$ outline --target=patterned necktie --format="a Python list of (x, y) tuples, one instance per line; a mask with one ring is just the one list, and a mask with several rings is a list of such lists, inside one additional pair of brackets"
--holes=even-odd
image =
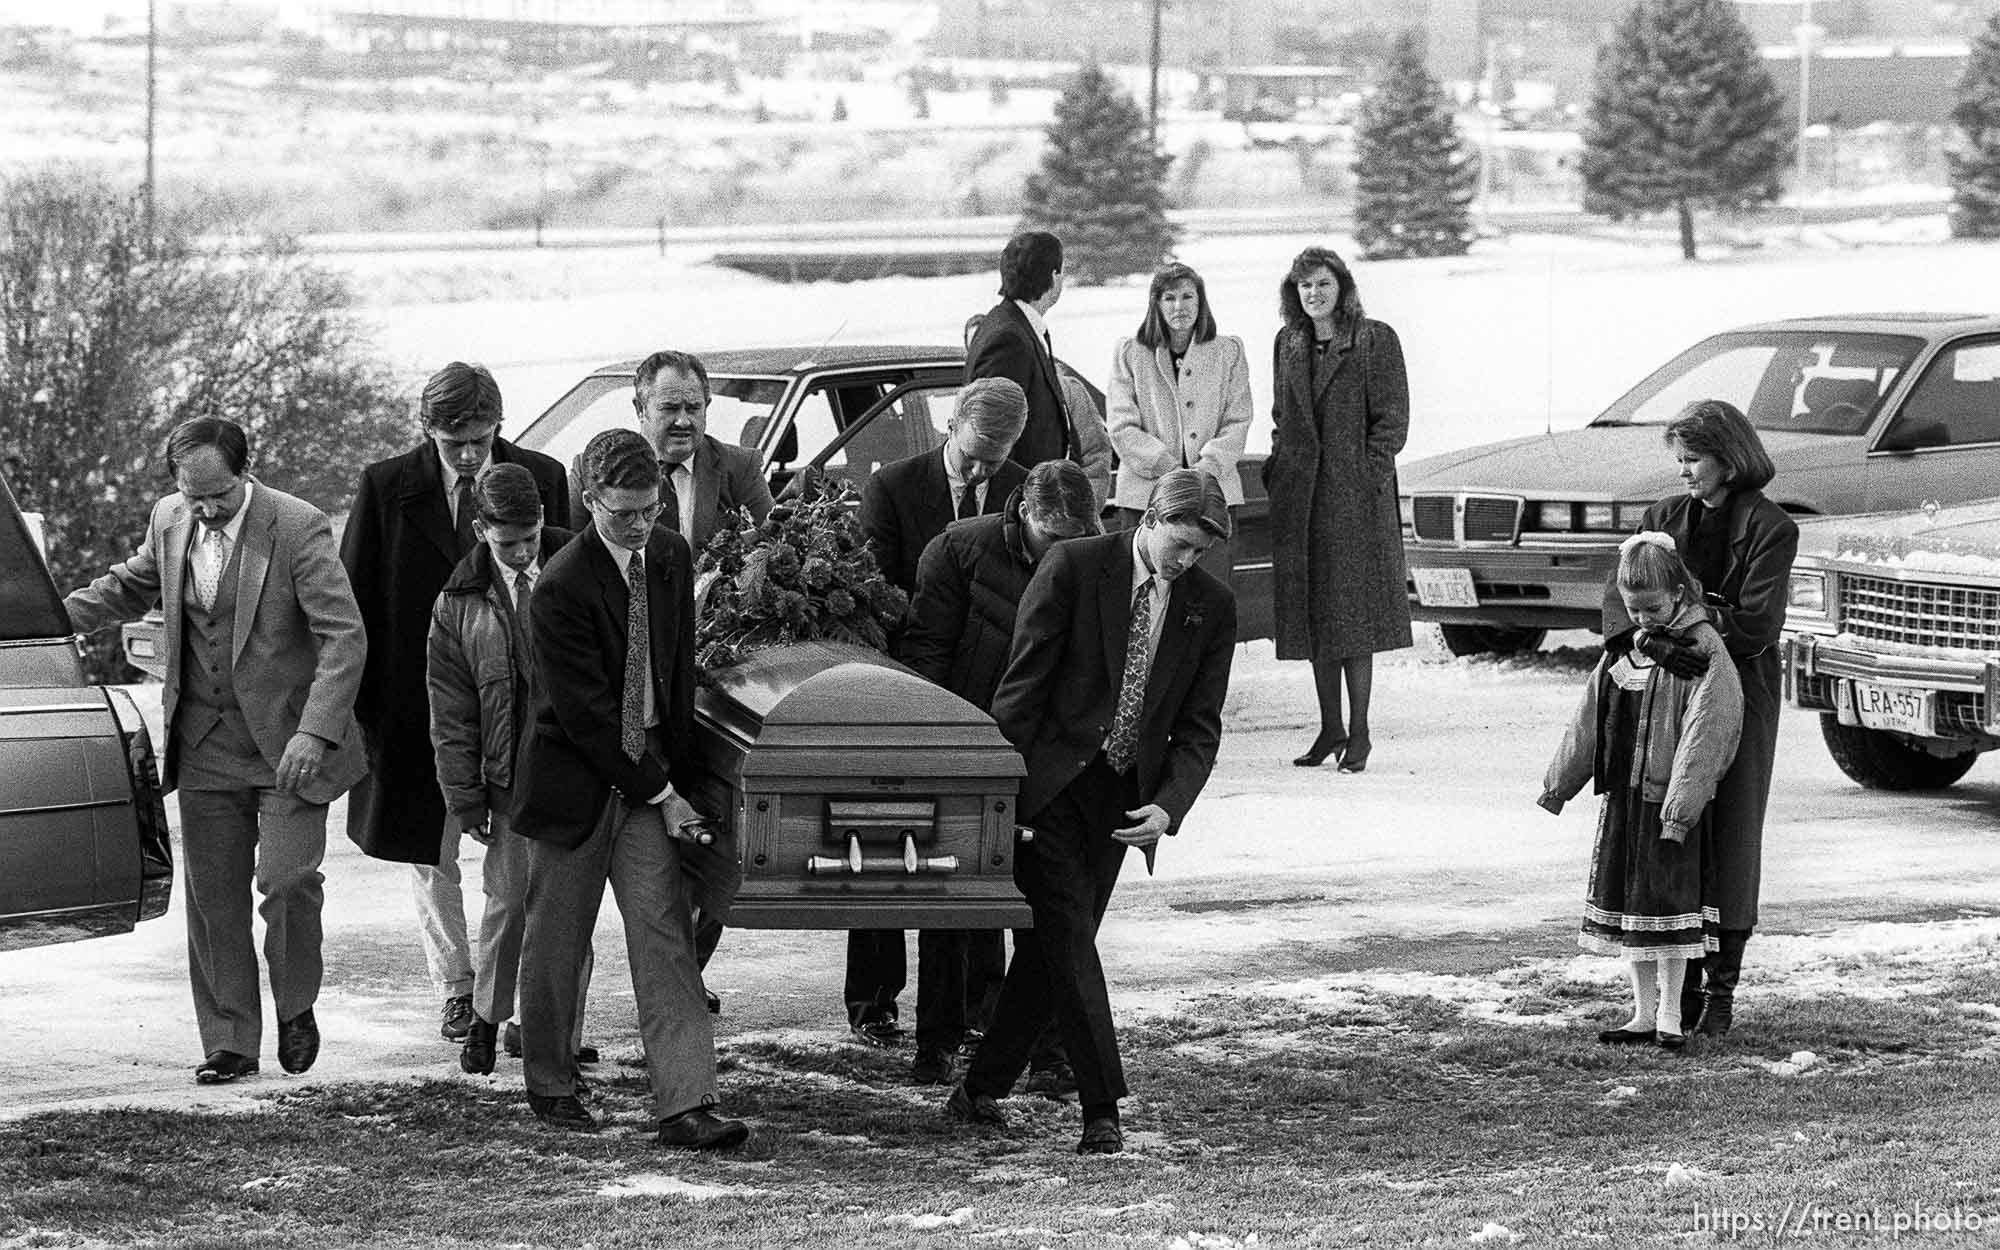
[(194, 562), (197, 596), (203, 608), (211, 610), (215, 607), (219, 589), (220, 579), (228, 561), (228, 537), (223, 529), (208, 529), (203, 536), (204, 554)]
[(680, 493), (676, 480), (677, 473), (683, 466), (661, 461), (661, 499), (662, 511), (658, 522), (674, 532), (681, 532)]
[(962, 520), (979, 516), (979, 508), (977, 494), (977, 485), (968, 480), (961, 490), (957, 506), (957, 519)]
[(475, 509), (472, 494), (473, 481), (469, 474), (461, 474), (457, 479), (455, 491), (455, 529), (460, 557), (471, 550), (476, 540), (472, 526)]
[(1115, 772), (1122, 774), (1130, 770), (1135, 762), (1139, 729), (1150, 666), (1148, 646), (1150, 640), (1153, 578), (1148, 577), (1140, 585), (1133, 598), (1123, 674), (1115, 717), (1105, 748), (1108, 761)]
[(648, 606), (643, 557), (635, 551), (628, 563), (627, 653), (625, 658), (621, 718), (621, 745), (627, 757), (637, 763), (645, 753), (644, 688), (649, 643)]

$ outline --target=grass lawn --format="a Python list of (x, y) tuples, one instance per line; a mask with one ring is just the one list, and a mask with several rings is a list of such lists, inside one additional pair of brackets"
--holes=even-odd
[(1128, 1154), (1087, 1161), (1071, 1153), (1079, 1128), (1075, 1106), (1016, 1097), (1009, 1131), (973, 1131), (941, 1119), (943, 1092), (903, 1085), (907, 1054), (877, 1053), (825, 1034), (775, 1033), (722, 1042), (726, 1108), (755, 1122), (753, 1142), (736, 1156), (690, 1156), (651, 1146), (643, 1070), (610, 1061), (597, 1067), (601, 1134), (561, 1135), (534, 1124), (511, 1063), (492, 1079), (276, 1089), (247, 1115), (134, 1111), (58, 1112), (0, 1125), (0, 1246), (538, 1246), (861, 1247), (1466, 1245), (1613, 1246), (1801, 1242), (1842, 1246), (1897, 1243), (1895, 1220), (1926, 1222), (1899, 1238), (1929, 1246), (1988, 1244), (2000, 1235), (2000, 1067), (1995, 1029), (2000, 967), (1989, 948), (1925, 980), (1855, 968), (1850, 991), (1789, 998), (1781, 985), (1748, 994), (1738, 1031), (1694, 1055), (1598, 1046), (1594, 1029), (1624, 1019), (1611, 977), (1580, 979), (1570, 961), (1533, 961), (1491, 974), (1487, 1002), (1411, 991), (1408, 978), (1349, 974), (1341, 992), (1215, 993), (1161, 1013), (1126, 1013)]

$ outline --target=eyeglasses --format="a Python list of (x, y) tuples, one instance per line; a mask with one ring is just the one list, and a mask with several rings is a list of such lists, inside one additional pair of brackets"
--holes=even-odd
[(613, 509), (606, 507), (594, 497), (589, 499), (590, 503), (614, 523), (625, 525), (636, 523), (650, 524), (657, 520), (664, 510), (664, 504), (658, 503), (641, 508), (625, 509)]

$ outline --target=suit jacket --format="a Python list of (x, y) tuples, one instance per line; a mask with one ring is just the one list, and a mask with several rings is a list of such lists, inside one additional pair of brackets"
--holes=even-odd
[[(1022, 598), (1007, 670), (993, 699), (992, 714), (1001, 731), (1023, 755), (1027, 771), (1017, 807), (1028, 824), (1092, 761), (1112, 727), (1122, 678), (1133, 588), (1133, 533), (1121, 532), (1057, 542), (1044, 555)], [(1173, 582), (1144, 700), (1135, 773), (1142, 802), (1158, 803), (1169, 814), (1169, 833), (1176, 831), (1205, 783), (1215, 759), (1236, 631), (1236, 607), (1233, 592), (1197, 566)]]
[(514, 792), (513, 829), (524, 836), (572, 848), (588, 840), (616, 791), (629, 806), (643, 805), (671, 782), (684, 797), (694, 780), (692, 746), (695, 634), (691, 556), (683, 537), (656, 526), (645, 550), (655, 703), (668, 746), (665, 760), (650, 752), (634, 763), (620, 743), (627, 640), (628, 591), (616, 562), (595, 528), (583, 532), (548, 561), (531, 600), (530, 635), (542, 681)]
[[(1759, 490), (1733, 492), (1727, 501), (1728, 559), (1722, 583), (1702, 588), (1725, 601), (1717, 606), (1717, 626), (1731, 656), (1739, 659), (1767, 650), (1779, 641), (1785, 621), (1790, 574), (1799, 538), (1797, 523)], [(1684, 494), (1658, 501), (1647, 509), (1640, 529), (1667, 533), (1674, 538), (1677, 548), (1685, 558), (1692, 530), (1692, 497)], [(1604, 604), (1604, 637), (1610, 641), (1634, 628), (1624, 609), (1614, 575), (1606, 585)]]
[(992, 377), (1008, 377), (1022, 387), (1028, 401), (1028, 423), (1011, 451), (1011, 459), (1025, 468), (1050, 459), (1073, 458), (1076, 445), (1063, 400), (1061, 384), (1049, 352), (1014, 299), (1004, 299), (988, 312), (968, 349), (964, 380)]
[(1254, 413), (1246, 354), (1240, 338), (1219, 336), (1206, 342), (1191, 343), (1177, 370), (1167, 346), (1148, 348), (1131, 338), (1121, 340), (1114, 351), (1110, 382), (1106, 390), (1107, 422), (1119, 462), (1114, 502), (1121, 507), (1144, 510), (1159, 476), (1183, 466), (1201, 469), (1217, 479), (1230, 506), (1242, 504), (1243, 494), (1237, 467)]
[[(870, 475), (863, 492), (860, 515), (863, 529), (880, 568), (890, 581), (910, 594), (915, 592), (919, 563), (925, 547), (957, 518), (956, 501), (950, 488), (941, 447), (882, 466)], [(1001, 514), (1010, 495), (1025, 482), (1026, 470), (1009, 460), (989, 479), (981, 515)]]
[[(304, 730), (331, 746), (320, 772), (298, 792), (309, 802), (326, 803), (349, 789), (368, 769), (368, 756), (353, 711), (364, 670), (367, 643), (361, 616), (335, 549), (327, 517), (311, 504), (258, 482), (250, 495), (239, 537), (240, 558), (232, 649), (232, 678), (242, 713), (260, 754), (275, 770), (292, 735)], [(130, 558), (64, 600), (74, 625), (85, 631), (141, 615), (160, 602), (166, 629), (164, 786), (175, 788), (179, 761), (174, 727), (180, 695), (186, 560), (197, 521), (178, 492), (155, 505), (141, 548)]]
[[(376, 757), (374, 770), (350, 802), (348, 836), (370, 856), (392, 861), (435, 864), (439, 858), (445, 810), (428, 731), (427, 643), (433, 605), (461, 557), (435, 445), (428, 438), (411, 451), (365, 467), (343, 536), (341, 553), (368, 631), (368, 662), (356, 710)], [(521, 464), (534, 476), (546, 522), (560, 525), (569, 512), (569, 495), (561, 466), (552, 458), (496, 439), (492, 461)]]
[[(740, 507), (747, 509), (754, 520), (761, 523), (773, 509), (774, 501), (755, 450), (736, 447), (704, 435), (697, 445), (691, 470), (694, 490), (693, 533), (686, 535), (694, 556), (698, 556), (721, 525), (724, 516)], [(580, 478), (572, 474), (570, 481), (570, 526), (580, 533), (593, 525), (584, 499)]]
[(897, 648), (896, 657), (924, 677), (983, 709), (989, 708), (1008, 663), (1018, 608), (1037, 564), (1025, 546), (1018, 491), (1009, 498), (1006, 512), (953, 523), (923, 549), (910, 620)]

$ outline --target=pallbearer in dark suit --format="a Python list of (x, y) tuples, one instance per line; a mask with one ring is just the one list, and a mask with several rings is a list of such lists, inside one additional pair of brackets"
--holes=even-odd
[(258, 1071), (262, 1022), (250, 894), (254, 882), (265, 927), (264, 953), (278, 1021), (278, 1058), (286, 1072), (305, 1072), (318, 1054), (319, 1034), (313, 1009), (322, 979), (321, 910), (327, 805), (367, 771), (367, 754), (352, 711), (367, 649), (362, 623), (324, 513), (248, 476), (249, 444), (242, 428), (227, 420), (200, 418), (177, 426), (166, 443), (166, 463), (179, 491), (156, 505), (143, 543), (136, 555), (65, 599), (73, 624), (86, 631), (138, 616), (160, 602), (166, 621), (164, 785), (180, 792), (190, 974), (205, 1059), (195, 1072), (199, 1083), (227, 1082)]
[(503, 410), (499, 387), (485, 367), (452, 361), (428, 380), (419, 402), (424, 439), (414, 450), (364, 468), (340, 549), (367, 627), (369, 653), (357, 710), (373, 755), (374, 770), (350, 800), (348, 836), (373, 858), (412, 864), (417, 917), (430, 976), (443, 1004), (440, 1032), (445, 1040), (463, 1042), (474, 1017), (474, 984), (458, 859), (461, 840), (459, 821), (446, 815), (429, 734), (427, 643), (433, 605), (459, 561), (474, 548), (472, 488), (478, 472), (490, 463), (518, 463), (534, 476), (546, 522), (560, 524), (568, 512), (567, 482), (557, 461), (498, 439)]
[(1159, 837), (1176, 832), (1212, 770), (1237, 625), (1234, 595), (1195, 563), (1209, 546), (1229, 535), (1230, 517), (1220, 485), (1196, 469), (1163, 474), (1138, 530), (1057, 543), (1042, 560), (1022, 600), (1008, 668), (992, 704), (996, 723), (1023, 755), (1027, 771), (1017, 807), (1037, 836), (1016, 852), (1015, 877), (1034, 913), (1034, 930), (1020, 931), (995, 1020), (946, 1109), (956, 1118), (1002, 1126), (1007, 1120), (996, 1100), (1010, 1091), (1041, 1028), (1053, 1015), (1076, 1073), (1085, 1124), (1079, 1152), (1110, 1153), (1123, 1149), (1117, 1103), (1127, 1093), (1095, 937), (1128, 847), (1141, 847), (1150, 866)]
[(578, 978), (608, 878), (622, 914), (660, 1143), (694, 1149), (731, 1147), (748, 1138), (745, 1124), (717, 1118), (713, 1035), (695, 952), (693, 908), (723, 916), (734, 893), (734, 847), (684, 841), (679, 825), (692, 813), (676, 792), (691, 780), (694, 677), (694, 622), (691, 561), (683, 538), (655, 524), (661, 514), (658, 459), (647, 441), (633, 430), (610, 430), (593, 437), (580, 458), (580, 475), (594, 523), (548, 561), (530, 608), (531, 643), (543, 681), (517, 787), (514, 830), (531, 841), (520, 989), (525, 1072), (531, 1108), (540, 1119), (563, 1128), (595, 1128), (595, 1120), (577, 1097), (572, 1045)]
[[(959, 392), (945, 443), (941, 447), (882, 466), (871, 475), (862, 493), (861, 522), (873, 553), (886, 578), (913, 596), (919, 561), (926, 546), (955, 520), (1000, 513), (1027, 473), (1007, 457), (1027, 418), (1026, 402), (1018, 385), (1002, 377), (970, 382)], [(925, 929), (919, 937), (918, 1053), (912, 1073), (921, 1083), (944, 1083), (950, 1077), (951, 1059), (966, 1025), (967, 931)], [(892, 1045), (901, 1039), (896, 999), (907, 980), (905, 937), (901, 930), (851, 930), (844, 993), (851, 1028), (857, 1038), (874, 1045)], [(1004, 942), (1000, 932), (979, 933), (982, 949)], [(1000, 953), (992, 952), (987, 963), (999, 962)]]
[(1045, 316), (1064, 292), (1063, 245), (1054, 234), (1029, 230), (1013, 237), (1004, 248), (1000, 263), (1000, 301), (985, 315), (968, 346), (965, 379), (1008, 378), (1021, 387), (1028, 405), (1028, 422), (1010, 455), (1024, 470), (1046, 459), (1082, 459), (1067, 409)]

